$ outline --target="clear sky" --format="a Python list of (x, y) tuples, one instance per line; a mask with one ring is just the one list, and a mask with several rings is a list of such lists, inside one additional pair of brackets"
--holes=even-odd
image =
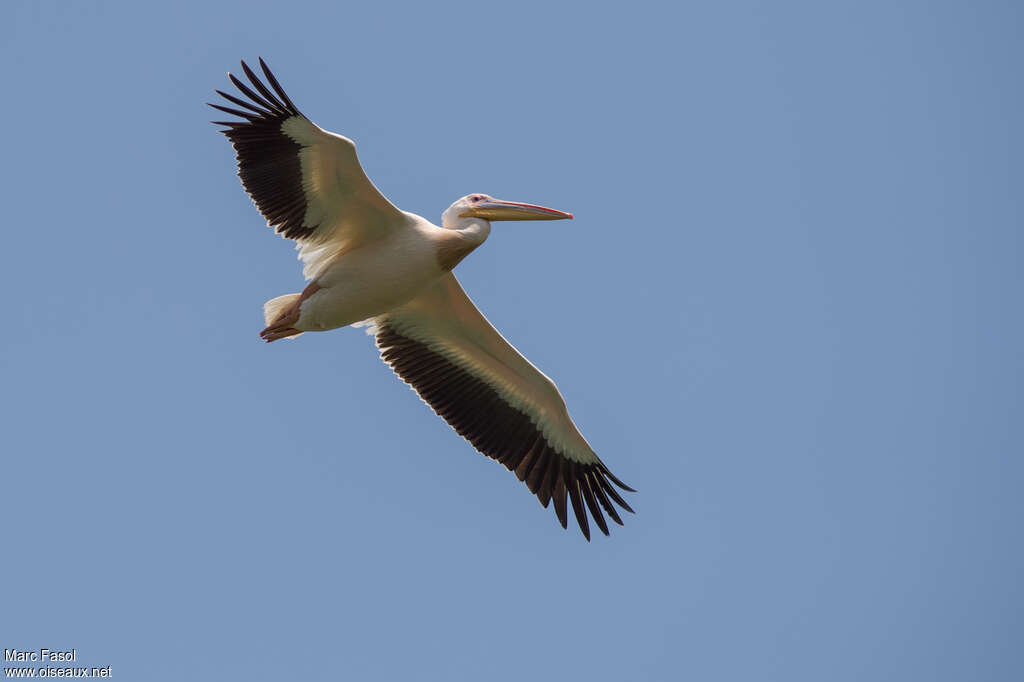
[[(5, 245), (0, 254), (5, 332), (0, 342), (3, 548), (0, 648), (77, 648), (79, 665), (111, 666), (115, 680), (381, 680), (1022, 680), (1024, 423), (1022, 18), (1019, 2), (550, 3), (5, 2), (0, 7)], [(398, 206), (435, 220), (455, 198), (475, 191), (575, 212), (574, 222), (496, 224), (490, 240), (456, 269), (466, 289), (504, 335), (558, 383), (581, 430), (615, 473), (638, 490), (625, 526), (589, 542), (562, 527), (503, 467), (475, 453), (383, 366), (362, 330), (345, 329), (266, 346), (257, 339), (264, 300), (303, 287), (293, 247), (266, 227), (234, 176), (233, 153), (204, 105), (243, 59), (266, 58), (295, 103), (317, 123), (356, 140), (367, 172)]]

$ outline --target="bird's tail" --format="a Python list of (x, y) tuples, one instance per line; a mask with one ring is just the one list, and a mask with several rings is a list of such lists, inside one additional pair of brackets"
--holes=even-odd
[[(297, 293), (283, 295), (272, 299), (266, 302), (263, 309), (264, 310), (265, 324), (269, 327), (277, 322), (284, 312), (295, 305), (299, 301), (301, 294)], [(294, 338), (301, 334), (295, 334), (289, 338)]]

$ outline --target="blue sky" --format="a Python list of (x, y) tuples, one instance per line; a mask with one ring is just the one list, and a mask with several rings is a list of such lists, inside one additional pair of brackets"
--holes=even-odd
[[(6, 246), (0, 253), (5, 315), (2, 362), (4, 581), (0, 647), (78, 649), (80, 665), (111, 666), (115, 679), (478, 680), (1021, 680), (1024, 624), (1022, 326), (1022, 13), (1016, 3), (388, 3), (5, 3), (0, 11)], [(297, 105), (321, 126), (356, 139), (367, 172), (397, 205), (435, 220), (456, 197), (476, 191), (574, 211), (574, 222), (497, 224), (489, 241), (456, 269), (466, 289), (504, 335), (558, 383), (581, 430), (614, 472), (638, 489), (627, 525), (589, 543), (562, 528), (503, 467), (476, 454), (387, 370), (361, 330), (340, 330), (267, 346), (258, 341), (262, 301), (303, 285), (292, 246), (267, 229), (234, 177), (233, 154), (203, 105), (243, 58), (265, 57)]]

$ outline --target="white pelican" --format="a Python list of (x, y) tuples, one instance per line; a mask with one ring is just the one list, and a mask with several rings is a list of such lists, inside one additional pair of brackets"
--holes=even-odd
[(611, 473), (577, 429), (555, 384), (509, 344), (474, 306), (451, 270), (490, 235), (491, 221), (572, 219), (572, 214), (531, 204), (498, 200), (484, 194), (471, 194), (456, 200), (443, 214), (441, 228), (417, 215), (399, 210), (384, 197), (364, 174), (351, 139), (321, 129), (299, 112), (261, 58), (260, 65), (273, 93), (243, 61), (241, 65), (255, 91), (229, 73), (229, 78), (248, 100), (215, 91), (241, 109), (209, 105), (243, 120), (217, 123), (236, 149), (239, 178), (260, 212), (279, 234), (296, 241), (308, 283), (303, 291), (274, 298), (264, 305), (266, 327), (259, 335), (267, 341), (351, 325), (368, 326), (383, 359), (438, 414), (481, 453), (507, 466), (546, 507), (551, 500), (562, 527), (567, 527), (567, 494), (584, 537), (591, 539), (586, 507), (604, 535), (609, 533), (602, 509), (618, 524), (623, 524), (612, 502), (633, 512), (608, 480), (625, 490), (634, 492)]

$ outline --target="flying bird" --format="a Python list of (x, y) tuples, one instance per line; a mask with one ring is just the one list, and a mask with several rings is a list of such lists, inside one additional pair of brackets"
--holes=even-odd
[(487, 239), (493, 221), (571, 219), (573, 214), (532, 204), (501, 200), (479, 193), (464, 195), (443, 212), (441, 226), (399, 209), (380, 193), (361, 168), (352, 140), (319, 128), (297, 109), (261, 57), (259, 63), (269, 89), (243, 60), (241, 66), (252, 87), (230, 73), (228, 77), (245, 98), (215, 90), (237, 108), (208, 104), (240, 120), (214, 122), (234, 145), (241, 183), (268, 224), (284, 237), (295, 241), (308, 283), (302, 292), (275, 297), (264, 305), (265, 327), (259, 334), (267, 342), (351, 325), (368, 327), (382, 358), (430, 407), (481, 453), (500, 462), (523, 481), (546, 509), (550, 501), (563, 528), (567, 526), (567, 496), (583, 535), (590, 541), (588, 514), (606, 536), (609, 532), (604, 514), (622, 526), (616, 506), (633, 511), (614, 487), (635, 492), (612, 474), (577, 429), (555, 384), (502, 337), (470, 300), (451, 270)]

